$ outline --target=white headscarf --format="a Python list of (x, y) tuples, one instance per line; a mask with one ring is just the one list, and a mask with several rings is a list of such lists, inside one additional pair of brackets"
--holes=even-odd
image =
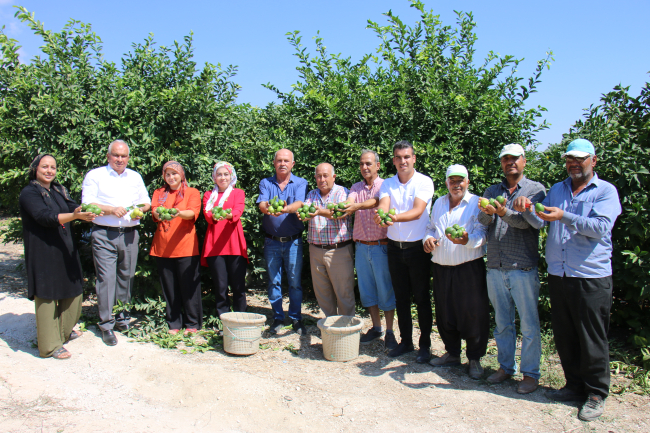
[(222, 207), (226, 200), (227, 200), (235, 185), (237, 180), (237, 176), (234, 167), (229, 163), (224, 161), (220, 161), (215, 164), (213, 169), (212, 178), (215, 183), (211, 196), (206, 204), (205, 211), (208, 212), (212, 210), (215, 205), (219, 192), (219, 188), (216, 183), (216, 174), (217, 170), (221, 167), (226, 167), (231, 175), (231, 181), (229, 185), (223, 194), (216, 206), (218, 207)]

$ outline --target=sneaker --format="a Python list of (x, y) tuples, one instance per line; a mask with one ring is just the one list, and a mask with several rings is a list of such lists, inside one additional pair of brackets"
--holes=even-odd
[(301, 320), (293, 320), (292, 325), (293, 328), (296, 333), (301, 336), (307, 335), (307, 330)]
[(605, 405), (605, 401), (601, 396), (596, 394), (590, 393), (586, 401), (580, 410), (578, 416), (580, 420), (588, 422), (595, 420), (603, 414)]
[(584, 401), (587, 396), (586, 394), (578, 391), (573, 390), (565, 386), (563, 388), (556, 390), (552, 389), (545, 392), (545, 396), (550, 399), (556, 401), (563, 402), (580, 401)]
[(365, 334), (361, 335), (360, 339), (360, 343), (363, 344), (368, 344), (376, 340), (381, 338), (384, 334), (383, 331), (377, 331), (373, 328), (370, 328)]
[(284, 321), (279, 319), (274, 319), (274, 320), (272, 324), (269, 328), (269, 333), (273, 335), (277, 334), (284, 326)]
[(396, 340), (395, 334), (392, 332), (386, 332), (385, 336), (384, 341), (385, 348), (391, 351), (397, 348), (398, 344)]

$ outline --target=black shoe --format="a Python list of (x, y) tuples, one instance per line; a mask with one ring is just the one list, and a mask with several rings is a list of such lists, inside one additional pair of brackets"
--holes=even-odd
[(117, 345), (118, 341), (115, 335), (113, 330), (109, 330), (102, 330), (102, 338), (104, 343), (109, 346), (113, 346)]
[(293, 320), (292, 325), (292, 326), (294, 330), (298, 335), (303, 336), (307, 335), (307, 330), (303, 323), (302, 324), (302, 320)]
[(385, 336), (384, 341), (385, 348), (391, 351), (398, 347), (398, 344), (396, 340), (395, 336), (393, 332), (386, 332)]
[(363, 344), (368, 344), (375, 340), (379, 339), (383, 336), (383, 332), (381, 331), (377, 331), (373, 328), (370, 328), (366, 333), (361, 335), (360, 339), (360, 343)]
[(388, 354), (389, 357), (397, 357), (410, 352), (414, 351), (414, 347), (412, 343), (407, 343), (403, 341), (398, 344), (398, 345), (395, 349), (391, 350)]
[(418, 351), (417, 357), (416, 358), (416, 362), (422, 364), (428, 363), (431, 357), (431, 354), (430, 347), (426, 347), (424, 348), (420, 348)]
[(130, 325), (128, 323), (124, 323), (116, 322), (113, 328), (119, 332), (125, 332), (129, 330), (130, 329)]
[(565, 387), (557, 390), (553, 389), (545, 391), (545, 396), (551, 400), (565, 402), (578, 401), (582, 402), (586, 400), (587, 396), (586, 393), (573, 390), (565, 386)]
[(277, 334), (284, 326), (284, 321), (279, 319), (274, 319), (273, 323), (269, 328), (269, 333), (273, 335)]

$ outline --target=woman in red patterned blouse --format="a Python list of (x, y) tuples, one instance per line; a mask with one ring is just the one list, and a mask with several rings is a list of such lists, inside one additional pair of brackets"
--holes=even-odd
[(214, 293), (216, 300), (217, 316), (230, 311), (230, 303), (228, 297), (228, 285), (231, 289), (233, 300), (233, 312), (244, 312), (247, 306), (245, 280), (248, 259), (246, 243), (240, 218), (244, 211), (245, 205), (245, 194), (243, 190), (234, 187), (237, 179), (236, 173), (233, 166), (226, 162), (220, 161), (214, 167), (212, 176), (215, 183), (214, 189), (205, 193), (203, 199), (203, 212), (208, 224), (201, 261), (202, 265), (209, 267), (213, 280)]

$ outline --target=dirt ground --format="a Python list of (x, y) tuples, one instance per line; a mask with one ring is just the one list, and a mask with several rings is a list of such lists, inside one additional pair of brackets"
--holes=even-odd
[[(21, 263), (22, 245), (0, 245), (0, 432), (303, 432), (445, 431), (464, 432), (633, 432), (650, 431), (650, 398), (631, 394), (609, 396), (605, 414), (597, 422), (583, 423), (577, 419), (578, 405), (553, 403), (544, 397), (544, 387), (527, 396), (517, 395), (515, 379), (496, 386), (467, 378), (466, 367), (439, 369), (415, 363), (415, 353), (396, 359), (388, 358), (379, 342), (362, 347), (356, 360), (342, 363), (326, 361), (323, 357), (318, 327), (309, 325), (309, 335), (301, 338), (288, 329), (273, 339), (264, 333), (262, 343), (265, 348), (252, 356), (231, 356), (221, 351), (189, 354), (134, 342), (118, 334), (119, 344), (113, 348), (104, 345), (95, 326), (65, 347), (74, 355), (68, 360), (40, 359), (34, 344), (36, 338), (33, 302), (26, 299), (24, 274), (16, 267)], [(259, 311), (271, 313), (265, 297), (259, 293), (250, 295), (249, 302)], [(484, 358), (485, 378), (493, 371), (495, 359)], [(443, 354), (443, 345), (434, 333), (434, 354)], [(305, 309), (306, 316), (316, 319), (323, 316)]]

